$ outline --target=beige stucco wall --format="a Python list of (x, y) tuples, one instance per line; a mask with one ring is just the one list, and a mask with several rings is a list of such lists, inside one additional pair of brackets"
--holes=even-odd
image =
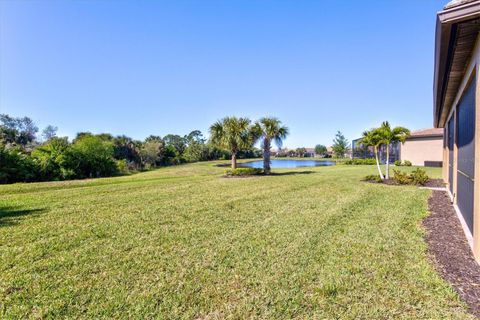
[(425, 161), (443, 161), (443, 137), (420, 137), (418, 138), (412, 138), (407, 140), (401, 147), (401, 152), (400, 154), (402, 162), (406, 160), (411, 161), (413, 165), (423, 166)]

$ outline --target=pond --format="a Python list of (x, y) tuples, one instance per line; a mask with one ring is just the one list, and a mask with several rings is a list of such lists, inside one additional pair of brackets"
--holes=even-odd
[[(276, 168), (298, 168), (305, 167), (326, 166), (330, 166), (335, 165), (335, 161), (329, 161), (307, 160), (271, 160), (271, 168), (275, 169)], [(237, 167), (250, 168), (263, 168), (263, 160), (252, 161), (248, 162), (238, 163)]]

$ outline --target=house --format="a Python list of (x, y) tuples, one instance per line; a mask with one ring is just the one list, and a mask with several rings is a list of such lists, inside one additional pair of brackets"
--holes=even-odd
[(304, 157), (314, 157), (316, 156), (315, 149), (313, 148), (305, 148), (306, 150), (305, 154), (304, 152)]
[(400, 159), (402, 162), (408, 160), (414, 165), (419, 166), (442, 166), (443, 156), (443, 128), (430, 128), (432, 129), (427, 129), (412, 131), (410, 135), (403, 144), (400, 145)]
[(476, 258), (480, 263), (480, 109), (480, 85), (478, 77), (480, 64), (480, 43), (479, 39), (480, 23), (480, 0), (454, 0), (447, 4), (444, 9), (437, 14), (435, 47), (434, 84), (434, 127), (439, 128), (444, 128), (443, 161), (443, 178), (448, 184), (448, 189), (470, 245)]

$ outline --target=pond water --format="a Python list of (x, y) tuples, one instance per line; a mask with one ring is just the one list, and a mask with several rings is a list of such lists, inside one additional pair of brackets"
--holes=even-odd
[[(335, 165), (335, 161), (329, 161), (307, 160), (271, 160), (271, 168), (298, 168), (305, 167), (326, 166), (330, 166)], [(252, 161), (248, 162), (238, 163), (237, 167), (250, 168), (263, 168), (263, 160)]]

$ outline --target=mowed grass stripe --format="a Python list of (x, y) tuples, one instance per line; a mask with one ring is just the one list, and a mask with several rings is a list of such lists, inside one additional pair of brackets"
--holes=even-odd
[[(425, 216), (429, 191), (410, 187), (390, 187), (362, 183), (360, 177), (376, 172), (374, 167), (334, 167), (277, 171), (297, 174), (239, 179), (221, 179), (223, 169), (204, 163), (163, 169), (126, 177), (114, 178), (108, 183), (91, 181), (81, 188), (35, 191), (44, 185), (28, 186), (33, 192), (25, 192), (26, 186), (7, 186), (0, 202), (2, 206), (13, 205), (20, 209), (44, 209), (37, 214), (1, 219), (0, 230), (0, 318), (34, 317), (199, 319), (206, 318), (320, 318), (448, 318), (469, 319), (464, 306), (449, 286), (440, 279), (427, 259), (419, 221)], [(15, 190), (23, 192), (9, 193), (9, 187)]]

